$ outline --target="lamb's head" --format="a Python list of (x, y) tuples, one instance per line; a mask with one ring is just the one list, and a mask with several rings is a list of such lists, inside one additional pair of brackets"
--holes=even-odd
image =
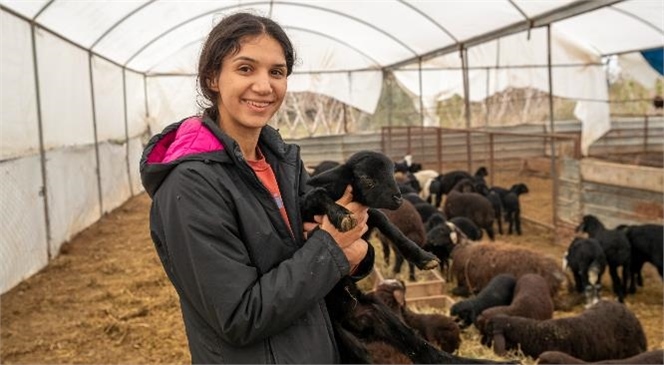
[(394, 162), (382, 153), (371, 151), (360, 151), (351, 156), (345, 163), (312, 177), (307, 183), (315, 187), (323, 187), (335, 200), (341, 198), (346, 187), (349, 183), (352, 187), (353, 200), (368, 207), (395, 210), (401, 205), (403, 198), (394, 177)]
[(476, 170), (475, 175), (476, 176), (478, 176), (485, 177), (489, 175), (487, 168), (483, 166), (481, 166)]
[(604, 227), (600, 220), (596, 217), (592, 215), (585, 215), (583, 218), (581, 223), (576, 227), (575, 232), (586, 232), (592, 237), (593, 234), (599, 230), (604, 228)]
[(455, 317), (455, 320), (461, 329), (465, 328), (472, 324), (475, 321), (477, 313), (476, 314), (474, 308), (470, 301), (464, 300), (454, 304), (450, 309), (450, 316)]
[(361, 151), (351, 156), (345, 164), (351, 169), (352, 175), (353, 199), (362, 204), (374, 208), (381, 208), (393, 210), (398, 209), (403, 200), (400, 190), (394, 177), (394, 165), (393, 161), (383, 154), (372, 151)]
[(400, 313), (402, 308), (406, 306), (405, 297), (405, 293), (406, 289), (403, 281), (395, 279), (386, 279), (379, 283), (374, 290), (374, 295), (396, 313)]
[(529, 192), (529, 190), (526, 184), (522, 183), (517, 183), (519, 184), (514, 184), (510, 189), (510, 190), (518, 195), (524, 194)]
[(446, 221), (442, 224), (439, 224), (430, 229), (427, 233), (427, 237), (425, 245), (422, 247), (426, 250), (432, 252), (442, 263), (450, 258), (452, 250), (459, 244), (465, 243), (469, 240), (462, 231), (451, 222)]

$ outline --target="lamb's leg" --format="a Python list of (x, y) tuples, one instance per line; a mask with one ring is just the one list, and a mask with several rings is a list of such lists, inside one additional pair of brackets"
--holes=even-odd
[(397, 227), (392, 224), (384, 213), (377, 209), (370, 208), (368, 212), (368, 223), (369, 227), (376, 228), (388, 239), (393, 243), (397, 251), (401, 253), (406, 260), (415, 264), (418, 268), (427, 270), (435, 268), (439, 263), (438, 258), (431, 253), (424, 250), (418, 245), (406, 237)]
[(511, 235), (513, 232), (513, 227), (514, 223), (513, 214), (511, 211), (507, 211), (505, 215), (505, 218), (508, 224), (508, 235)]
[(522, 233), (521, 228), (520, 209), (519, 209), (514, 212), (515, 227), (517, 235), (521, 235)]
[(344, 232), (349, 231), (357, 225), (357, 221), (353, 216), (351, 212), (342, 206), (337, 204), (328, 194), (323, 188), (316, 188), (306, 194), (306, 195), (302, 201), (301, 206), (304, 221), (313, 222), (313, 217), (316, 215), (326, 214), (331, 222), (339, 231)]
[(501, 210), (496, 210), (495, 215), (495, 221), (497, 222), (498, 230), (498, 231), (500, 235), (503, 235), (502, 218), (501, 219), (502, 214)]
[(624, 297), (623, 290), (621, 286), (621, 280), (618, 274), (618, 271), (617, 266), (613, 265), (609, 265), (609, 271), (611, 278), (613, 291), (618, 297), (619, 302), (623, 303), (624, 301)]

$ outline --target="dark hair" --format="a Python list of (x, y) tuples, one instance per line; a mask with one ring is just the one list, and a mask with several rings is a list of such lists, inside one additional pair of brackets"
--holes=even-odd
[(206, 40), (200, 55), (198, 69), (198, 86), (207, 106), (201, 105), (205, 111), (211, 118), (216, 119), (218, 114), (217, 105), (217, 92), (210, 89), (209, 84), (219, 73), (224, 58), (229, 55), (235, 54), (240, 51), (242, 39), (247, 36), (267, 35), (273, 38), (281, 45), (286, 59), (287, 75), (291, 75), (295, 57), (293, 46), (284, 30), (275, 22), (269, 18), (243, 12), (233, 14), (226, 17), (211, 30)]

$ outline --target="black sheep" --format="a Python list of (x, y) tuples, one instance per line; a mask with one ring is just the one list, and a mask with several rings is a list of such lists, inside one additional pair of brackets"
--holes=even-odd
[(465, 234), (468, 239), (475, 241), (481, 240), (483, 233), (481, 229), (471, 220), (465, 217), (455, 217), (449, 220), (452, 223)]
[(576, 292), (585, 294), (586, 302), (586, 307), (594, 304), (600, 300), (599, 291), (601, 287), (601, 279), (607, 264), (606, 258), (603, 250), (600, 244), (596, 239), (590, 238), (587, 239), (576, 237), (569, 246), (564, 258), (564, 268), (569, 267), (572, 271), (575, 282)]
[(417, 211), (418, 212), (423, 223), (426, 223), (434, 214), (439, 213), (439, 210), (432, 206), (431, 204), (425, 202), (423, 203), (414, 204), (414, 206)]
[(516, 184), (511, 187), (509, 192), (506, 193), (502, 199), (505, 219), (508, 224), (508, 234), (512, 234), (513, 230), (519, 235), (522, 235), (521, 226), (521, 214), (519, 196), (529, 192), (528, 188), (525, 184), (519, 183), (521, 184)]
[(516, 282), (516, 278), (510, 274), (500, 274), (491, 279), (487, 286), (482, 289), (475, 297), (457, 302), (450, 308), (450, 315), (456, 317), (462, 329), (474, 323), (476, 319), (484, 310), (492, 307), (509, 305), (511, 303)]
[(451, 274), (450, 270), (451, 264), (451, 252), (459, 240), (466, 239), (463, 233), (452, 223), (444, 221), (440, 224), (433, 225), (427, 232), (426, 241), (423, 247), (423, 249), (432, 253), (440, 260), (440, 268), (441, 274), (448, 282), (451, 281)]
[(622, 230), (626, 235), (630, 243), (631, 249), (631, 275), (629, 287), (629, 293), (636, 293), (636, 284), (643, 287), (643, 281), (641, 271), (644, 264), (648, 261), (656, 267), (660, 276), (664, 278), (663, 274), (664, 256), (663, 258), (664, 226), (657, 224), (646, 224), (642, 225), (623, 225), (616, 228)]
[[(416, 244), (405, 237), (378, 208), (395, 209), (401, 205), (402, 199), (393, 175), (394, 167), (392, 161), (383, 154), (370, 151), (363, 151), (352, 155), (346, 163), (311, 178), (307, 183), (315, 188), (304, 195), (301, 208), (304, 221), (313, 221), (315, 215), (327, 214), (331, 222), (340, 230), (348, 230), (355, 226), (356, 222), (349, 211), (335, 202), (343, 195), (347, 185), (352, 185), (353, 200), (369, 207), (368, 231), (363, 238), (368, 239), (373, 228), (377, 228), (393, 242), (406, 258), (414, 262), (421, 268), (431, 269), (437, 265), (437, 260), (433, 254), (424, 251)], [(343, 362), (360, 363), (370, 362), (370, 358), (365, 348), (359, 340), (369, 338), (383, 340), (405, 352), (414, 362), (439, 362), (450, 361), (447, 357), (451, 355), (440, 352), (418, 336), (387, 309), (364, 295), (350, 276), (344, 276), (325, 298), (335, 330), (335, 335)]]
[[(627, 282), (630, 277), (631, 253), (631, 249), (630, 244), (624, 232), (620, 230), (607, 230), (598, 218), (592, 215), (585, 215), (581, 223), (576, 229), (577, 232), (582, 231), (587, 233), (592, 238), (596, 239), (602, 247), (609, 267), (609, 271), (612, 281), (613, 292), (617, 295), (620, 302), (624, 301), (625, 292), (627, 287)], [(618, 273), (618, 267), (622, 267), (622, 279)]]
[(647, 341), (642, 327), (638, 319), (624, 304), (613, 301), (602, 300), (578, 315), (541, 321), (534, 319), (512, 316), (498, 315), (488, 320), (486, 332), (493, 334), (493, 339), (494, 352), (499, 355), (505, 354), (506, 350), (520, 348), (525, 355), (536, 358), (544, 352), (553, 350), (564, 352), (585, 361), (597, 361), (630, 357), (647, 350)]

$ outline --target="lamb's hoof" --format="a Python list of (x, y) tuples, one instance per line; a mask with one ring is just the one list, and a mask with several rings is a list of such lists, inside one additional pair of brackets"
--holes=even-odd
[(340, 224), (337, 228), (342, 232), (346, 232), (351, 230), (352, 229), (357, 226), (357, 221), (352, 215), (348, 214), (343, 216), (340, 222)]
[(416, 261), (412, 261), (419, 269), (424, 270), (430, 270), (440, 266), (440, 261), (435, 255), (430, 252), (426, 251), (421, 251), (417, 260)]
[(440, 261), (436, 258), (432, 260), (430, 260), (425, 262), (422, 267), (417, 266), (422, 270), (430, 270), (439, 267)]

